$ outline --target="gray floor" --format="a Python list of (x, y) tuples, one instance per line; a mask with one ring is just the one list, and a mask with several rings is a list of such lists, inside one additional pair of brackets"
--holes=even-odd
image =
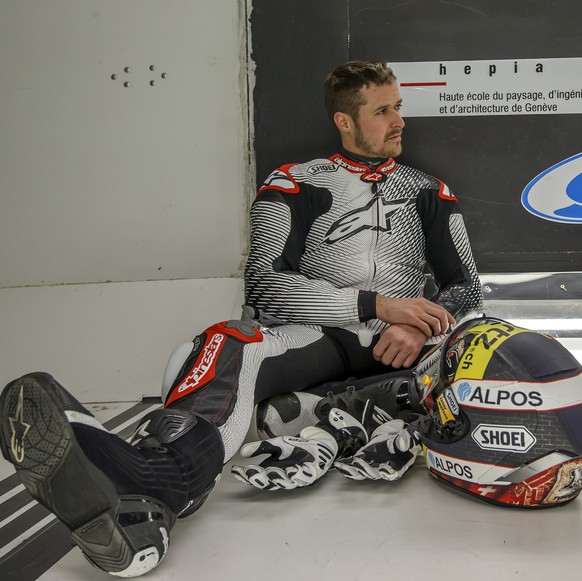
[[(195, 517), (179, 522), (172, 533), (172, 546), (165, 561), (146, 578), (154, 580), (210, 579), (214, 580), (251, 579), (258, 581), (334, 580), (437, 579), (509, 580), (518, 579), (578, 578), (582, 565), (580, 542), (582, 530), (582, 500), (558, 509), (528, 512), (494, 508), (444, 490), (432, 481), (424, 467), (418, 465), (399, 483), (351, 482), (333, 472), (311, 489), (278, 494), (258, 491), (238, 483), (226, 472), (218, 490)], [(103, 574), (88, 567), (78, 550), (74, 550), (40, 578), (44, 581), (103, 580)]]

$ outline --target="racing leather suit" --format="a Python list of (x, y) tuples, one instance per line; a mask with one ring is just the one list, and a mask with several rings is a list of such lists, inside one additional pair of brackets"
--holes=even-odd
[(210, 327), (184, 348), (178, 348), (168, 364), (162, 394), (167, 407), (187, 409), (210, 420), (218, 428), (225, 446), (225, 461), (232, 457), (241, 445), (250, 424), (254, 403), (278, 394), (304, 390), (350, 377), (368, 377), (393, 370), (374, 359), (372, 350), (386, 324), (375, 318), (376, 292), (391, 297), (422, 297), (425, 283), (425, 264), (429, 264), (439, 290), (434, 300), (458, 318), (481, 311), (482, 293), (461, 215), (457, 211), (457, 201), (444, 183), (418, 170), (387, 160), (365, 160), (339, 153), (325, 159), (283, 166), (272, 173), (259, 191), (251, 211), (251, 246), (245, 273), (246, 301), (260, 312), (259, 321), (271, 324), (252, 331), (248, 323), (232, 321)]

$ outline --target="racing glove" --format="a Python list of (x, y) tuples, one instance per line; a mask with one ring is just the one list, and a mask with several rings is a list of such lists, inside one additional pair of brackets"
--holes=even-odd
[(311, 485), (329, 471), (338, 455), (345, 451), (352, 454), (367, 441), (368, 437), (364, 428), (354, 417), (334, 407), (329, 414), (327, 422), (321, 422), (317, 425), (304, 428), (297, 437), (280, 436), (257, 442), (248, 443), (241, 448), (240, 453), (244, 458), (254, 458), (267, 455), (259, 464), (237, 465), (232, 466), (231, 471), (236, 479), (260, 489), (267, 490), (293, 489)]
[(377, 480), (381, 479), (389, 481), (399, 480), (414, 463), (422, 449), (419, 432), (413, 425), (407, 424), (401, 419), (387, 421), (372, 432), (369, 443), (362, 447), (352, 456), (336, 461), (334, 465), (339, 472), (348, 478), (355, 480), (362, 480), (366, 479)]

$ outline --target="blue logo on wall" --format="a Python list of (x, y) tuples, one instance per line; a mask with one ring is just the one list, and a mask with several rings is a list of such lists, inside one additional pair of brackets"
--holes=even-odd
[(460, 401), (464, 401), (469, 395), (471, 391), (471, 386), (468, 382), (464, 382), (459, 385), (458, 393)]
[(582, 223), (582, 152), (547, 169), (536, 177), (527, 185), (522, 194), (522, 204), (527, 211), (538, 217), (555, 222), (570, 223)]

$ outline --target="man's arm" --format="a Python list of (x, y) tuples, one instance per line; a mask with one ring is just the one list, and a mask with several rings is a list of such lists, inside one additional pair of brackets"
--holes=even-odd
[(427, 262), (433, 273), (438, 292), (430, 300), (442, 306), (456, 318), (461, 319), (471, 314), (482, 315), (483, 297), (481, 286), (462, 215), (458, 210), (456, 198), (452, 196), (442, 197), (433, 191), (425, 191), (419, 196), (418, 205), (425, 233)]
[(345, 326), (359, 322), (358, 301), (359, 290), (352, 288), (337, 288), (327, 281), (310, 279), (299, 273), (299, 262), (304, 250), (306, 236), (319, 211), (325, 212), (325, 200), (321, 200), (321, 209), (311, 207), (302, 212), (296, 208), (294, 212), (284, 197), (292, 195), (268, 189), (258, 196), (251, 209), (251, 238), (249, 256), (245, 270), (245, 292), (247, 302), (270, 315), (290, 323), (311, 324), (331, 326)]
[[(459, 320), (473, 314), (477, 316), (482, 314), (483, 300), (482, 290), (462, 217), (458, 211), (456, 198), (448, 193), (448, 188), (440, 181), (440, 189), (429, 189), (422, 191), (417, 199), (417, 209), (421, 219), (426, 243), (426, 256), (439, 290), (431, 300), (435, 306), (443, 307), (449, 315), (448, 322), (452, 323), (454, 318)], [(379, 361), (396, 368), (412, 366), (430, 334), (418, 326), (411, 326), (400, 322), (385, 329), (373, 350), (374, 357)], [(448, 329), (440, 318), (441, 329), (437, 331), (433, 320), (432, 331), (435, 336)]]

